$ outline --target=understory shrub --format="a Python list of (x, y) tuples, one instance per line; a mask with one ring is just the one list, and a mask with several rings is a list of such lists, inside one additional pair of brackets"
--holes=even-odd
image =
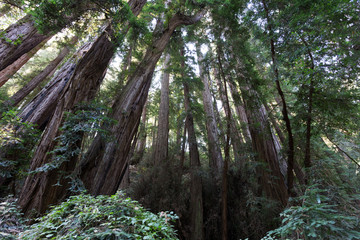
[(161, 212), (156, 215), (146, 210), (137, 202), (126, 197), (120, 192), (112, 196), (99, 196), (95, 197), (83, 194), (70, 197), (68, 200), (55, 207), (47, 214), (41, 218), (37, 219), (39, 222), (31, 226), (31, 228), (20, 235), (20, 239), (26, 239), (30, 240), (41, 239), (92, 239), (96, 240), (115, 239), (178, 239), (175, 231), (170, 223), (178, 217), (171, 212)]

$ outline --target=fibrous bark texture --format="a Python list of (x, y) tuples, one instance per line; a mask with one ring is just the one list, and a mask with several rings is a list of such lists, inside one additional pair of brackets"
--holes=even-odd
[(50, 38), (51, 37), (49, 37), (45, 39), (30, 51), (26, 53), (23, 55), (10, 65), (8, 66), (4, 69), (0, 71), (0, 87), (6, 83), (15, 73), (33, 57), (46, 43)]
[(206, 125), (208, 142), (208, 146), (210, 158), (210, 165), (217, 173), (221, 173), (223, 166), (223, 159), (221, 154), (221, 150), (219, 144), (218, 130), (214, 112), (212, 98), (210, 91), (208, 73), (204, 69), (202, 61), (203, 61), (203, 57), (199, 45), (197, 45), (197, 52), (199, 71), (200, 77), (204, 85), (203, 95), (203, 99), (204, 109), (206, 116)]
[[(42, 82), (48, 77), (52, 75), (58, 66), (67, 55), (69, 54), (70, 50), (69, 46), (65, 46), (60, 52), (56, 58), (49, 63), (45, 69), (32, 79), (22, 88), (11, 97), (8, 105), (11, 106), (15, 106), (18, 104)], [(69, 44), (75, 44), (78, 38), (75, 36), (70, 42)]]
[(188, 135), (191, 172), (190, 173), (191, 177), (190, 196), (191, 227), (191, 239), (198, 240), (203, 240), (203, 210), (202, 187), (202, 181), (201, 177), (198, 172), (200, 168), (200, 161), (197, 143), (192, 112), (190, 104), (190, 94), (188, 85), (184, 82), (184, 104), (185, 106)]
[(157, 136), (154, 148), (154, 160), (156, 165), (162, 163), (167, 159), (168, 153), (168, 148), (169, 126), (169, 80), (170, 74), (166, 71), (170, 63), (170, 55), (166, 54), (164, 63), (164, 67), (163, 72), (161, 84), (161, 93), (160, 106), (158, 119), (158, 127)]
[[(64, 85), (61, 93), (54, 106), (55, 108), (54, 112), (49, 119), (49, 123), (36, 150), (30, 166), (30, 170), (35, 170), (51, 160), (51, 154), (47, 153), (53, 150), (55, 143), (54, 139), (59, 133), (59, 128), (63, 120), (65, 111), (71, 112), (78, 103), (91, 101), (95, 96), (99, 88), (115, 49), (114, 44), (108, 39), (112, 29), (108, 27), (87, 50), (78, 62), (76, 66), (64, 76), (67, 80)], [(69, 159), (61, 164), (59, 168), (42, 173), (38, 173), (28, 176), (24, 184), (19, 200), (19, 204), (24, 212), (27, 214), (33, 209), (40, 213), (44, 212), (50, 204), (54, 204), (63, 199), (68, 190), (68, 184), (63, 175), (60, 181), (61, 186), (54, 186), (57, 182), (60, 176), (60, 172), (70, 173), (75, 167), (77, 156), (74, 156), (73, 159)]]
[(288, 195), (283, 175), (281, 173), (279, 165), (279, 158), (273, 138), (269, 123), (266, 114), (264, 106), (258, 102), (253, 101), (259, 98), (254, 97), (255, 91), (248, 86), (246, 87), (243, 86), (241, 90), (243, 94), (244, 104), (248, 118), (250, 133), (251, 133), (253, 149), (257, 154), (258, 161), (266, 163), (265, 169), (261, 168), (258, 173), (261, 184), (267, 196), (279, 202), (284, 206), (287, 204)]
[(193, 17), (188, 17), (180, 14), (176, 14), (168, 21), (168, 27), (164, 30), (159, 32), (159, 28), (155, 29), (156, 36), (152, 44), (147, 50), (143, 59), (129, 79), (125, 88), (122, 92), (116, 99), (112, 107), (112, 114), (109, 116), (119, 122), (113, 125), (109, 130), (112, 137), (111, 141), (105, 142), (101, 137), (97, 137), (91, 146), (86, 158), (86, 161), (82, 163), (80, 167), (82, 171), (81, 177), (89, 192), (95, 195), (102, 194), (114, 194), (117, 190), (121, 181), (121, 177), (126, 168), (126, 161), (130, 148), (132, 140), (137, 131), (142, 110), (144, 106), (156, 64), (169, 41), (172, 34), (176, 27), (185, 24), (190, 25), (200, 20), (202, 13)]
[(19, 116), (23, 121), (29, 122), (37, 125), (39, 129), (44, 129), (49, 119), (52, 115), (54, 111), (59, 98), (69, 80), (72, 79), (79, 61), (91, 45), (86, 43), (82, 48), (75, 53), (61, 68), (58, 72), (50, 81), (22, 110)]
[(10, 26), (4, 31), (4, 35), (0, 39), (0, 71), (1, 71), (13, 63), (19, 58), (26, 53), (27, 53), (51, 35), (43, 35), (38, 32), (30, 15), (27, 15), (16, 23)]

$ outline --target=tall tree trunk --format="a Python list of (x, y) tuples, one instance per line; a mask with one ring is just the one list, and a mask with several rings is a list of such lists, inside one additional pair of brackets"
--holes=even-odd
[(219, 145), (218, 130), (213, 107), (212, 97), (210, 92), (208, 74), (204, 71), (203, 62), (202, 64), (203, 58), (200, 48), (199, 43), (196, 47), (197, 51), (198, 64), (199, 68), (199, 74), (202, 81), (204, 85), (203, 95), (203, 99), (204, 109), (206, 116), (206, 125), (208, 140), (208, 145), (210, 160), (210, 164), (211, 168), (215, 170), (216, 173), (220, 174), (223, 168), (223, 159), (221, 154), (221, 150)]
[[(269, 105), (264, 105), (269, 117), (270, 121), (276, 132), (278, 138), (279, 138), (281, 145), (286, 144), (285, 142), (286, 140), (284, 135), (277, 121), (273, 115), (272, 116), (271, 111), (268, 106)], [(295, 160), (294, 162), (294, 169), (295, 175), (298, 180), (300, 184), (305, 184), (305, 176), (301, 168), (297, 162)], [(276, 138), (276, 136), (273, 137)]]
[[(217, 50), (217, 61), (219, 68), (219, 72), (220, 76), (217, 79), (218, 86), (220, 95), (224, 108), (225, 114), (226, 116), (230, 116), (230, 127), (231, 129), (230, 134), (234, 152), (235, 160), (238, 161), (242, 162), (241, 153), (241, 149), (240, 145), (241, 141), (241, 137), (238, 130), (230, 107), (227, 107), (227, 97), (226, 99), (227, 93), (225, 92), (224, 85), (227, 82), (230, 82), (227, 75), (225, 73), (223, 68), (223, 64), (221, 58), (222, 53), (221, 50)], [(222, 83), (221, 79), (225, 80), (224, 81), (224, 84)]]
[(167, 159), (168, 155), (168, 148), (169, 126), (169, 77), (168, 68), (170, 64), (170, 54), (167, 53), (165, 57), (163, 73), (161, 84), (161, 94), (159, 114), (158, 119), (159, 119), (158, 123), (158, 127), (157, 136), (154, 148), (154, 157), (155, 165), (162, 163)]
[(232, 98), (234, 99), (235, 103), (235, 108), (237, 116), (240, 118), (240, 126), (246, 143), (251, 143), (251, 137), (246, 114), (241, 98), (239, 93), (236, 89), (235, 85), (233, 83), (229, 82)]
[[(281, 98), (282, 106), (282, 111), (283, 119), (285, 122), (286, 128), (288, 135), (288, 148), (287, 152), (288, 160), (287, 178), (288, 190), (289, 194), (292, 194), (293, 183), (294, 179), (293, 171), (294, 165), (294, 153), (295, 155), (294, 147), (294, 143), (291, 125), (287, 106), (284, 94), (281, 87), (278, 68), (276, 58), (275, 43), (272, 37), (270, 40), (271, 53), (273, 66), (275, 77), (276, 86), (278, 93)], [(268, 24), (268, 29), (270, 34), (274, 33), (273, 32), (272, 27), (270, 20), (269, 10), (266, 4), (265, 0), (262, 0), (263, 6), (264, 7)]]
[[(35, 21), (31, 15), (27, 15), (16, 23), (10, 26), (4, 31), (4, 35), (0, 40), (0, 71), (4, 69), (10, 65), (23, 55), (28, 52), (35, 47), (45, 39), (54, 34), (55, 34), (54, 29), (48, 29), (42, 34), (36, 29), (35, 25)], [(69, 15), (63, 16), (64, 18), (56, 24), (56, 32), (67, 26), (79, 18), (85, 12), (97, 6), (89, 1), (74, 1), (73, 8), (76, 8), (76, 11)]]
[(60, 96), (69, 80), (73, 78), (76, 69), (79, 63), (79, 59), (81, 60), (86, 52), (87, 52), (92, 45), (87, 43), (70, 58), (62, 67), (58, 72), (42, 90), (24, 107), (19, 116), (23, 121), (29, 122), (37, 125), (39, 129), (44, 129), (53, 113), (58, 102)]
[[(217, 55), (220, 73), (222, 77), (223, 81), (223, 87), (221, 86), (221, 82), (219, 79), (219, 87), (221, 92), (223, 92), (222, 95), (226, 117), (226, 140), (224, 152), (225, 152), (225, 159), (222, 178), (222, 194), (221, 198), (222, 206), (222, 240), (228, 240), (228, 232), (227, 209), (228, 187), (228, 167), (230, 159), (230, 145), (231, 131), (237, 130), (232, 115), (228, 96), (227, 83), (225, 75), (223, 68), (220, 54), (222, 53), (221, 49), (218, 46), (217, 51)], [(234, 137), (232, 141), (235, 141)]]
[(202, 11), (193, 17), (189, 17), (178, 13), (173, 16), (169, 21), (166, 29), (162, 31), (158, 28), (155, 29), (156, 36), (154, 41), (147, 51), (143, 59), (129, 79), (125, 88), (113, 104), (111, 117), (119, 122), (113, 125), (109, 131), (114, 140), (105, 143), (101, 137), (96, 138), (90, 148), (85, 161), (80, 166), (82, 171), (81, 177), (89, 192), (95, 195), (102, 194), (114, 194), (120, 184), (122, 173), (126, 164), (126, 157), (129, 152), (131, 141), (138, 127), (141, 113), (147, 97), (153, 74), (156, 64), (169, 41), (174, 29), (181, 25), (190, 25), (200, 20), (203, 14)]
[(147, 133), (146, 132), (146, 123), (147, 119), (146, 115), (147, 111), (147, 103), (145, 103), (142, 113), (141, 118), (141, 123), (139, 127), (139, 134), (135, 152), (135, 155), (133, 161), (136, 163), (138, 163), (141, 159), (143, 156), (145, 150), (146, 144)]
[(185, 117), (183, 133), (183, 137), (181, 146), (180, 155), (180, 170), (182, 174), (183, 166), (184, 168), (185, 158), (186, 139), (187, 140), (186, 134), (188, 130), (187, 129), (187, 118)]
[(68, 45), (63, 48), (55, 59), (50, 62), (44, 70), (31, 80), (22, 88), (13, 95), (8, 102), (9, 107), (10, 106), (15, 106), (17, 105), (32, 91), (42, 82), (48, 77), (52, 75), (58, 66), (69, 53), (70, 51), (70, 46), (76, 43), (78, 39), (78, 37), (74, 36)]
[[(312, 53), (306, 40), (302, 37), (300, 37), (302, 41), (306, 47), (308, 55), (309, 55), (310, 63), (311, 74), (310, 77), (310, 82), (308, 96), (307, 116), (306, 121), (306, 137), (305, 150), (305, 154), (304, 163), (305, 169), (307, 169), (311, 167), (311, 135), (312, 115), (313, 101), (314, 87), (314, 83), (313, 74), (315, 66), (314, 63), (314, 59)], [(308, 173), (306, 177), (306, 183), (308, 180)]]
[(5, 31), (4, 37), (1, 37), (0, 42), (0, 71), (1, 71), (9, 66), (13, 63), (19, 58), (23, 55), (27, 53), (46, 39), (50, 36), (50, 34), (44, 35), (39, 33), (36, 28), (34, 22), (31, 18), (31, 15), (27, 15), (16, 23), (8, 27)]
[[(189, 143), (190, 164), (191, 168), (190, 176), (191, 180), (190, 193), (190, 201), (191, 223), (191, 240), (201, 240), (204, 238), (203, 229), (203, 210), (202, 187), (202, 181), (201, 177), (198, 172), (200, 169), (200, 161), (197, 143), (192, 112), (191, 107), (191, 102), (189, 89), (188, 85), (184, 80), (183, 84), (184, 88), (184, 103), (186, 114), (186, 120), (188, 133)], [(185, 67), (184, 59), (182, 63), (182, 69), (186, 68)], [(182, 50), (180, 55), (184, 56), (184, 51)], [(184, 78), (184, 73), (182, 73), (182, 74)]]
[(287, 190), (283, 176), (280, 171), (278, 155), (276, 149), (272, 136), (270, 126), (266, 116), (265, 107), (257, 100), (256, 92), (250, 88), (250, 85), (246, 86), (242, 86), (241, 89), (243, 96), (244, 104), (247, 114), (252, 141), (253, 148), (257, 155), (256, 157), (258, 161), (266, 163), (268, 169), (260, 169), (258, 173), (261, 184), (259, 185), (265, 190), (265, 194), (269, 197), (279, 202), (284, 206), (286, 206), (288, 197)]
[(44, 39), (44, 40), (31, 50), (23, 55), (10, 65), (0, 71), (0, 87), (4, 85), (15, 73), (33, 57), (46, 43), (50, 38), (51, 37), (48, 37)]
[[(44, 129), (47, 123), (49, 118), (54, 110), (54, 107), (64, 87), (74, 72), (78, 59), (86, 52), (89, 45), (85, 44), (82, 49), (79, 50), (62, 68), (59, 72), (29, 104), (25, 107), (19, 115), (23, 121), (27, 121), (37, 125), (39, 129)], [(137, 16), (142, 8), (146, 2), (146, 0), (129, 0), (128, 4), (129, 4), (134, 15)], [(124, 23), (122, 28), (123, 34), (126, 34), (129, 29), (129, 22)]]
[[(51, 154), (47, 154), (53, 150), (56, 143), (54, 140), (59, 134), (59, 128), (63, 120), (65, 111), (72, 111), (76, 104), (83, 102), (89, 102), (94, 98), (99, 88), (109, 63), (115, 51), (115, 46), (109, 39), (109, 35), (112, 31), (110, 25), (96, 40), (78, 62), (74, 70), (70, 71), (70, 75), (64, 76), (68, 78), (61, 94), (56, 103), (54, 112), (50, 118), (49, 123), (36, 150), (33, 158), (31, 162), (30, 170), (34, 170), (51, 161)], [(50, 204), (54, 204), (63, 199), (67, 193), (69, 185), (65, 177), (60, 175), (60, 172), (71, 173), (77, 163), (77, 155), (61, 164), (59, 168), (42, 173), (38, 173), (28, 176), (24, 184), (19, 200), (19, 204), (26, 215), (33, 209), (40, 213), (44, 212)], [(61, 178), (61, 186), (53, 186)]]

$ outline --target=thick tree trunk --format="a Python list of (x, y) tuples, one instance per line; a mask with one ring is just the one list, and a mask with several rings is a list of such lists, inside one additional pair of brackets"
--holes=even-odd
[(10, 65), (8, 66), (4, 69), (0, 71), (0, 87), (4, 85), (15, 73), (33, 57), (46, 43), (50, 38), (51, 37), (49, 37), (45, 39), (35, 47), (31, 50), (23, 55)]
[[(64, 76), (68, 79), (63, 87), (62, 93), (55, 104), (55, 108), (54, 113), (50, 116), (49, 123), (36, 150), (30, 166), (30, 170), (34, 170), (51, 161), (51, 155), (47, 153), (53, 150), (56, 143), (54, 140), (59, 134), (59, 128), (63, 120), (65, 111), (72, 111), (76, 104), (83, 102), (89, 102), (94, 98), (99, 88), (109, 63), (114, 53), (115, 49), (114, 45), (109, 39), (112, 30), (108, 27), (89, 48), (78, 62), (74, 70), (70, 71), (70, 75)], [(19, 200), (19, 204), (26, 215), (32, 210), (42, 213), (46, 210), (48, 206), (62, 200), (68, 191), (68, 183), (63, 176), (60, 175), (60, 172), (70, 173), (74, 168), (77, 160), (77, 155), (73, 159), (69, 159), (60, 165), (58, 169), (51, 170), (44, 173), (38, 173), (28, 176), (24, 184)], [(54, 186), (60, 177), (61, 186)]]
[(125, 88), (113, 104), (111, 117), (119, 122), (113, 125), (110, 130), (110, 134), (113, 140), (105, 143), (100, 137), (96, 138), (90, 148), (85, 161), (81, 165), (81, 177), (89, 192), (95, 195), (104, 194), (114, 194), (118, 188), (121, 181), (121, 177), (126, 165), (126, 158), (130, 149), (132, 139), (136, 132), (139, 124), (141, 113), (147, 97), (153, 74), (156, 64), (169, 41), (174, 29), (181, 25), (190, 25), (200, 20), (203, 14), (201, 13), (193, 17), (188, 17), (180, 14), (176, 14), (168, 21), (168, 27), (160, 33), (158, 28), (153, 31), (157, 34), (156, 39), (148, 49), (143, 59), (129, 79)]
[(218, 134), (218, 129), (215, 117), (213, 106), (212, 97), (210, 92), (208, 74), (204, 70), (204, 68), (202, 64), (203, 58), (199, 45), (196, 45), (197, 52), (199, 71), (200, 77), (204, 85), (203, 95), (203, 99), (204, 109), (206, 116), (206, 125), (208, 141), (209, 156), (210, 160), (210, 164), (211, 168), (215, 170), (216, 173), (221, 174), (223, 167), (223, 159), (221, 154), (221, 150), (219, 144), (220, 144)]
[[(22, 88), (12, 96), (8, 102), (9, 107), (10, 106), (15, 106), (17, 105), (32, 91), (42, 82), (48, 77), (52, 75), (58, 66), (67, 55), (69, 54), (70, 50), (69, 46), (65, 46), (60, 52), (58, 56), (48, 64), (48, 65), (44, 70), (31, 80)], [(75, 35), (75, 37), (73, 37), (69, 44), (70, 45), (75, 44), (78, 39)]]
[(279, 202), (284, 206), (286, 206), (288, 197), (287, 190), (283, 176), (280, 171), (278, 156), (272, 135), (269, 123), (267, 119), (265, 109), (260, 102), (256, 101), (256, 92), (249, 87), (242, 86), (241, 89), (243, 96), (244, 104), (248, 118), (250, 133), (251, 133), (253, 149), (257, 154), (256, 158), (261, 162), (267, 163), (267, 169), (259, 169), (260, 186), (264, 189), (267, 196)]
[(187, 116), (187, 127), (189, 139), (189, 146), (190, 162), (191, 170), (190, 174), (191, 178), (190, 195), (190, 201), (191, 223), (191, 240), (203, 240), (203, 210), (202, 187), (202, 180), (199, 174), (200, 166), (200, 161), (193, 119), (192, 112), (190, 104), (190, 97), (189, 88), (186, 82), (184, 82), (184, 100), (185, 109)]
[(244, 138), (246, 143), (251, 143), (251, 137), (246, 114), (239, 92), (237, 91), (235, 86), (233, 83), (229, 82), (232, 98), (234, 99), (235, 103), (235, 108), (237, 115), (240, 119), (240, 125), (242, 132), (242, 134)]
[(54, 111), (59, 98), (69, 80), (73, 78), (76, 68), (79, 63), (79, 59), (81, 59), (92, 44), (85, 44), (82, 48), (75, 53), (72, 58), (67, 61), (58, 72), (42, 90), (36, 95), (34, 99), (25, 106), (19, 116), (24, 121), (32, 123), (37, 125), (39, 129), (44, 129), (49, 119), (52, 115)]
[(168, 155), (168, 148), (169, 126), (169, 74), (167, 69), (170, 64), (170, 56), (167, 52), (165, 59), (162, 79), (161, 84), (161, 94), (159, 114), (158, 119), (159, 119), (158, 124), (158, 128), (156, 141), (154, 147), (154, 156), (155, 166), (163, 162), (167, 159)]
[(1, 71), (15, 62), (19, 58), (23, 55), (27, 53), (46, 39), (51, 35), (44, 35), (39, 33), (35, 27), (34, 21), (32, 20), (30, 15), (27, 15), (16, 23), (10, 26), (5, 30), (5, 34), (0, 40), (0, 71)]

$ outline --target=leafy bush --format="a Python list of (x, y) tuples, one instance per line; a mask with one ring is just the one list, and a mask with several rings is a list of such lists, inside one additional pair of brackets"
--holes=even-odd
[(169, 222), (178, 217), (171, 212), (162, 212), (157, 215), (147, 211), (136, 202), (126, 197), (120, 192), (112, 196), (99, 196), (95, 197), (83, 194), (71, 197), (65, 202), (60, 205), (53, 208), (48, 214), (43, 217), (38, 219), (39, 223), (34, 224), (31, 229), (19, 235), (21, 239), (97, 239), (177, 239), (175, 231)]
[(29, 165), (29, 161), (32, 157), (33, 153), (33, 149), (39, 139), (40, 133), (33, 124), (26, 122), (22, 122), (20, 118), (17, 115), (17, 111), (13, 110), (5, 111), (0, 118), (0, 177), (3, 178), (3, 183), (0, 189), (0, 196), (6, 196), (11, 187), (12, 194), (16, 194), (15, 187), (25, 176)]
[(336, 204), (331, 204), (329, 197), (326, 196), (326, 190), (319, 189), (317, 185), (313, 185), (308, 188), (303, 196), (299, 197), (299, 200), (303, 203), (299, 206), (293, 206), (286, 209), (279, 215), (282, 217), (282, 225), (278, 228), (270, 232), (261, 240), (284, 239), (360, 239), (359, 223), (359, 217), (354, 214), (352, 215), (342, 210), (342, 208)]
[(11, 196), (8, 196), (8, 197), (0, 200), (0, 239), (7, 240), (17, 239), (14, 236), (18, 233), (23, 231), (25, 225), (24, 220), (21, 213), (16, 204), (16, 199)]

